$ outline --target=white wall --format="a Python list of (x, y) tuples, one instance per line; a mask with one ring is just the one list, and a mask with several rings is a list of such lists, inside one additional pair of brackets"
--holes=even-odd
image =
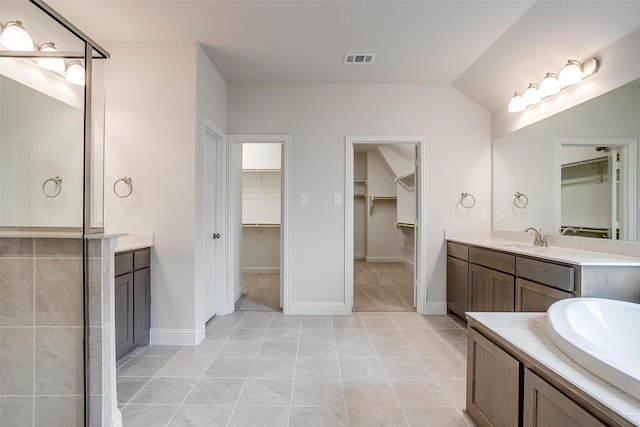
[[(320, 308), (328, 306), (343, 311), (339, 306), (344, 303), (345, 240), (344, 206), (333, 206), (333, 193), (343, 194), (345, 186), (345, 134), (394, 135), (425, 135), (427, 142), (427, 197), (426, 201), (428, 246), (423, 253), (423, 263), (428, 273), (428, 302), (431, 306), (444, 308), (446, 267), (444, 245), (444, 228), (489, 229), (489, 223), (480, 223), (480, 212), (490, 210), (491, 148), (490, 114), (453, 88), (443, 85), (269, 84), (230, 84), (228, 95), (228, 129), (230, 134), (291, 134), (290, 198), (293, 202), (290, 221), (291, 233), (291, 304), (296, 308)], [(462, 191), (472, 192), (478, 201), (471, 211), (458, 211), (457, 202)], [(298, 202), (300, 193), (309, 193), (309, 206), (301, 206)]]
[[(398, 262), (402, 260), (403, 250), (403, 234), (396, 228), (397, 216), (397, 200), (384, 200), (374, 201), (373, 208), (368, 203), (366, 207), (367, 223), (367, 242), (365, 254), (365, 259), (369, 262)], [(367, 151), (367, 187), (369, 197), (397, 197), (396, 184), (392, 172), (385, 166), (380, 153), (376, 151)]]
[[(368, 213), (367, 206), (367, 198), (355, 197), (354, 200), (354, 257), (357, 259), (363, 259), (365, 254), (366, 240), (366, 221)], [(358, 153), (354, 155), (354, 181), (366, 181), (366, 153)], [(366, 193), (366, 184), (354, 184), (354, 193)]]
[(242, 267), (243, 273), (256, 274), (277, 274), (280, 270), (280, 227), (243, 227), (242, 234)]
[[(113, 57), (107, 62), (107, 106), (106, 110), (105, 197), (106, 216), (105, 233), (128, 232), (153, 233), (155, 240), (152, 255), (152, 309), (151, 318), (152, 340), (163, 334), (167, 340), (193, 340), (197, 329), (196, 289), (201, 273), (197, 259), (201, 250), (201, 242), (197, 232), (201, 223), (198, 195), (201, 191), (201, 184), (196, 178), (201, 172), (201, 153), (204, 117), (208, 117), (222, 128), (226, 125), (226, 86), (200, 48), (194, 44), (114, 44), (107, 47)], [(125, 199), (118, 199), (111, 190), (114, 181), (126, 175), (132, 177), (134, 189), (132, 196)]]

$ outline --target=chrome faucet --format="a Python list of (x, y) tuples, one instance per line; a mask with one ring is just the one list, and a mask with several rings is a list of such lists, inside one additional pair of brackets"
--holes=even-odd
[(524, 232), (534, 231), (535, 237), (533, 244), (535, 246), (548, 247), (548, 242), (547, 244), (546, 236), (541, 235), (541, 230), (539, 231), (536, 229), (531, 227), (524, 230)]
[(578, 231), (573, 227), (569, 226), (562, 230), (561, 235), (565, 235), (566, 234), (570, 231), (574, 233), (575, 235)]

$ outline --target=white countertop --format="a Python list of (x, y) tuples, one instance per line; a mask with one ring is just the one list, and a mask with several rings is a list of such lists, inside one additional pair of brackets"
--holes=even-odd
[(151, 233), (125, 233), (119, 237), (117, 246), (114, 250), (115, 253), (127, 251), (152, 247), (154, 246), (154, 235)]
[[(548, 260), (586, 266), (591, 265), (632, 266), (640, 266), (640, 258), (597, 252), (574, 249), (554, 246), (544, 247), (533, 246), (533, 244), (487, 237), (470, 237), (457, 236), (453, 237), (447, 237), (448, 241), (456, 242), (469, 245), (482, 247), (516, 254), (532, 256)], [(531, 239), (533, 242), (533, 235)]]
[(468, 312), (467, 317), (471, 320), (483, 325), (518, 349), (535, 359), (538, 363), (573, 385), (579, 388), (588, 395), (608, 408), (621, 415), (631, 423), (640, 426), (640, 401), (582, 367), (571, 359), (550, 341), (544, 329), (546, 313), (490, 313)]

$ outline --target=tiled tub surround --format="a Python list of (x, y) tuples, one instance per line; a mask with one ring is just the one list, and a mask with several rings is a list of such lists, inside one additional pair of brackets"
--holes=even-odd
[(473, 426), (464, 413), (466, 365), (466, 330), (464, 325), (446, 315), (421, 316), (416, 313), (356, 313), (342, 316), (292, 315), (270, 312), (237, 312), (214, 320), (207, 328), (206, 340), (196, 346), (153, 346), (137, 349), (120, 360), (117, 373), (119, 405), (122, 409), (124, 426), (377, 426)]
[[(84, 360), (83, 351), (84, 329), (83, 270), (83, 238), (32, 238), (0, 237), (0, 426), (80, 426), (84, 424)], [(98, 238), (90, 242), (89, 252), (90, 338), (91, 361), (92, 425), (111, 425), (109, 334), (109, 303), (110, 239)]]
[[(613, 425), (640, 426), (640, 401), (588, 371), (571, 359), (551, 342), (544, 329), (546, 313), (487, 313), (469, 312), (467, 316), (470, 328), (474, 328), (521, 361), (527, 367), (534, 367), (536, 371), (555, 382), (563, 384), (588, 406), (592, 406), (614, 418)], [(634, 329), (629, 333), (635, 333)]]

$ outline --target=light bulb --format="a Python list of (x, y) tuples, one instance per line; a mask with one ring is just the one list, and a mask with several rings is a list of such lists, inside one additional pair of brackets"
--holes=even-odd
[(85, 82), (85, 70), (83, 66), (82, 66), (80, 62), (73, 62), (68, 66), (66, 74), (66, 80), (72, 84), (80, 86), (84, 86)]
[(23, 27), (21, 21), (8, 21), (5, 25), (0, 38), (0, 43), (8, 49), (15, 51), (33, 51), (34, 49), (33, 41), (27, 31)]
[(522, 98), (522, 93), (520, 93), (516, 92), (509, 103), (508, 107), (508, 111), (511, 112), (518, 112), (523, 111), (526, 107), (526, 106)]
[[(65, 68), (65, 64), (63, 58), (56, 58), (42, 57), (37, 59), (38, 65), (48, 70), (56, 72), (64, 72)], [(52, 41), (48, 43), (45, 43), (40, 46), (40, 52), (57, 52), (57, 49)]]
[(538, 90), (538, 84), (530, 83), (528, 87), (522, 96), (523, 103), (527, 106), (529, 106), (540, 102), (541, 98), (540, 94)]
[(546, 76), (540, 84), (538, 89), (541, 99), (558, 93), (560, 89), (559, 84), (557, 78), (557, 74), (553, 73), (547, 73)]
[(573, 60), (569, 60), (566, 66), (560, 71), (558, 78), (559, 85), (562, 87), (570, 86), (579, 82), (582, 80), (582, 74), (581, 65), (579, 61)]

